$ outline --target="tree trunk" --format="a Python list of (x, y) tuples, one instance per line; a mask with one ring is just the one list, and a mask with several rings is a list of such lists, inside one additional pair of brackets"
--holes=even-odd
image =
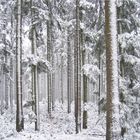
[(63, 90), (63, 56), (61, 56), (61, 81), (60, 79), (61, 83), (61, 99), (62, 105), (64, 102), (64, 97), (63, 93), (64, 95)]
[[(51, 64), (52, 60), (51, 62), (52, 59), (51, 58), (52, 52), (51, 54), (52, 50), (52, 43), (51, 45), (52, 41), (52, 34), (51, 36), (52, 30), (52, 22), (51, 24), (52, 20), (52, 16), (51, 13), (52, 15), (51, 8), (51, 4), (50, 0), (48, 0), (47, 3), (49, 15), (49, 18), (47, 22), (47, 59)], [(51, 72), (48, 72), (47, 77), (47, 83), (48, 97), (48, 113), (51, 118), (51, 114), (52, 102), (51, 104), (52, 100), (52, 95), (51, 97), (52, 89), (52, 76)]]
[[(88, 80), (86, 75), (83, 73), (83, 77), (82, 81), (83, 79), (82, 85), (83, 83), (83, 128), (86, 129), (87, 127), (87, 112), (86, 108), (87, 100), (87, 84)], [(83, 67), (86, 63), (86, 50), (84, 45), (85, 45), (84, 33), (83, 29), (79, 29), (81, 30), (80, 33), (80, 39), (81, 43), (80, 41), (81, 44), (82, 52), (81, 56), (82, 54), (82, 60), (81, 63), (82, 61), (82, 65)], [(83, 22), (83, 14), (81, 10), (80, 11), (80, 21)]]
[[(1, 65), (0, 78), (0, 89), (1, 93), (2, 93), (0, 97), (1, 101), (0, 108), (1, 112), (1, 116), (4, 112), (3, 113), (4, 110), (4, 81), (3, 83), (4, 79), (4, 71), (3, 73), (4, 69), (3, 71), (3, 65)], [(4, 61), (4, 57), (2, 57), (2, 63)]]
[(67, 63), (67, 93), (68, 107), (67, 112), (70, 113), (71, 111), (71, 103), (72, 89), (72, 52), (71, 48), (70, 39), (69, 27), (68, 26), (67, 33), (67, 56), (68, 54)]
[(10, 79), (11, 77), (10, 82), (10, 103), (11, 113), (13, 110), (13, 98), (14, 88), (13, 83), (14, 85), (13, 76), (13, 58), (10, 58)]
[(75, 115), (76, 129), (76, 133), (79, 133), (81, 130), (81, 62), (80, 47), (80, 34), (79, 36), (80, 30), (80, 26), (79, 11), (80, 1), (78, 0), (76, 0), (76, 33), (75, 40), (74, 55), (74, 86), (75, 102)]
[[(55, 65), (55, 61), (54, 54), (54, 50), (53, 52), (52, 61), (52, 65), (54, 72), (53, 70), (52, 77), (52, 94), (51, 92), (52, 96), (51, 94), (52, 98), (52, 110), (54, 110), (55, 100), (55, 67), (54, 69)], [(53, 48), (52, 47), (52, 49), (53, 49)]]
[(117, 54), (117, 37), (116, 18), (116, 9), (115, 0), (107, 0), (109, 1), (105, 1), (105, 34), (106, 52), (106, 58), (107, 76), (107, 106), (106, 125), (106, 140), (113, 140), (120, 139), (120, 135), (119, 116), (119, 105), (118, 86), (118, 73)]
[[(97, 44), (99, 49), (98, 60), (99, 58), (98, 62), (99, 60), (99, 65), (98, 65), (100, 72), (101, 70), (101, 60), (102, 62), (101, 57), (101, 51), (103, 46), (101, 45), (103, 44), (102, 41), (103, 38), (100, 37), (98, 44)], [(99, 16), (97, 28), (98, 32), (101, 28), (102, 18), (103, 11), (102, 8), (102, 0), (99, 0), (100, 9), (99, 14)], [(100, 103), (101, 89), (103, 88), (101, 82), (101, 74), (99, 74), (99, 82), (98, 80), (99, 84), (99, 88), (98, 101), (98, 113), (100, 116)]]
[[(13, 96), (14, 92), (14, 66), (13, 65), (14, 59), (12, 55), (10, 58), (10, 104), (11, 112), (13, 112), (13, 98), (14, 94)], [(13, 16), (11, 13), (11, 33), (13, 36), (13, 26), (14, 28), (13, 23)], [(11, 38), (11, 48), (9, 49), (13, 50), (13, 46), (14, 40), (12, 35)]]
[(16, 100), (17, 105), (16, 108), (17, 106), (16, 117), (16, 128), (17, 132), (19, 132), (23, 130), (24, 128), (23, 110), (22, 101), (22, 67), (21, 63), (22, 59), (22, 12), (21, 14), (22, 8), (22, 0), (17, 0), (17, 14), (16, 21), (17, 19), (16, 24), (16, 98), (17, 102)]
[[(3, 34), (3, 42), (5, 46), (4, 51), (4, 69), (5, 67), (4, 72), (4, 83), (5, 85), (4, 86), (5, 90), (4, 88), (5, 102), (5, 107), (4, 105), (5, 109), (8, 109), (9, 104), (8, 103), (9, 96), (8, 95), (8, 82), (7, 67), (8, 63), (7, 50), (6, 38), (6, 34)], [(7, 22), (5, 18), (4, 19), (4, 27), (3, 25), (5, 32), (6, 30), (6, 26)], [(4, 9), (4, 14), (6, 15), (7, 8)]]
[[(87, 84), (88, 80), (86, 75), (83, 73), (83, 102), (84, 106), (83, 115), (83, 128), (86, 129), (87, 127), (87, 109), (86, 111), (85, 107), (87, 103)], [(84, 49), (82, 52), (82, 59), (83, 65), (85, 65), (86, 53)]]
[[(35, 125), (35, 130), (39, 130), (39, 97), (38, 93), (39, 95), (38, 90), (38, 76), (37, 63), (36, 65), (32, 65), (32, 96), (33, 104), (32, 108), (36, 116)], [(36, 41), (37, 41), (36, 35), (35, 18), (36, 15), (35, 10), (33, 6), (34, 6), (34, 4), (33, 0), (31, 0), (31, 9), (32, 25), (32, 41), (31, 39), (32, 47), (32, 55), (33, 53), (34, 57), (37, 57), (37, 45)]]
[[(9, 95), (8, 92), (9, 94), (8, 89), (8, 80), (9, 82), (8, 77), (8, 73), (6, 72), (4, 72), (5, 80), (5, 109), (8, 109), (9, 105)], [(7, 52), (6, 48), (7, 48), (5, 45), (5, 67), (7, 68), (8, 63)]]

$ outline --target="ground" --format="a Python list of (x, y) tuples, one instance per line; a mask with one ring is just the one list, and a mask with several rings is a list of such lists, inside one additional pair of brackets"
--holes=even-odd
[[(53, 110), (51, 118), (50, 120), (47, 114), (47, 105), (45, 102), (41, 102), (40, 105), (40, 131), (36, 132), (35, 130), (34, 132), (34, 124), (35, 116), (33, 112), (31, 111), (31, 107), (25, 108), (24, 109), (24, 118), (25, 124), (24, 126), (25, 128), (23, 132), (17, 133), (15, 129), (15, 109), (13, 109), (12, 113), (10, 110), (6, 110), (4, 114), (0, 116), (0, 121), (1, 125), (0, 130), (0, 139), (9, 140), (105, 140), (105, 126), (104, 124), (105, 118), (104, 114), (100, 115), (100, 117), (98, 117), (98, 112), (96, 109), (96, 105), (91, 103), (89, 103), (87, 107), (88, 113), (88, 129), (86, 130), (82, 130), (80, 134), (75, 134), (75, 126), (73, 109), (71, 113), (67, 115), (67, 110), (66, 103), (62, 106), (63, 105), (58, 102), (56, 102), (54, 112)], [(72, 109), (73, 107), (73, 105), (72, 104)]]

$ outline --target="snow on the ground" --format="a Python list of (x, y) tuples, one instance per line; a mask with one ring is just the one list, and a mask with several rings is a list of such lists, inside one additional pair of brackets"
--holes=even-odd
[[(79, 134), (75, 134), (75, 126), (73, 109), (71, 114), (67, 114), (67, 110), (66, 103), (62, 106), (63, 105), (57, 102), (55, 106), (55, 110), (52, 113), (51, 119), (50, 120), (47, 114), (47, 104), (44, 102), (40, 103), (40, 123), (41, 121), (40, 130), (39, 132), (34, 131), (34, 116), (31, 110), (31, 108), (24, 108), (25, 126), (24, 125), (25, 128), (23, 132), (18, 133), (15, 129), (15, 109), (11, 114), (10, 111), (5, 111), (5, 113), (4, 114), (0, 116), (0, 140), (4, 139), (5, 140), (105, 140), (105, 118), (104, 114), (99, 117), (98, 116), (98, 111), (94, 108), (96, 108), (96, 104), (89, 103), (87, 108), (88, 112), (88, 129), (84, 130)], [(73, 106), (72, 104), (72, 108), (74, 108)]]

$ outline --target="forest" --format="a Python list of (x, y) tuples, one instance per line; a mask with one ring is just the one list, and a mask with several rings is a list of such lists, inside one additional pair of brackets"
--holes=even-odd
[(140, 0), (0, 0), (0, 140), (140, 140), (140, 48)]

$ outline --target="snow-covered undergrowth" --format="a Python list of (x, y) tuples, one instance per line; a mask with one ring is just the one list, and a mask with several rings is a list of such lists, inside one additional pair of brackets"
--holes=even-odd
[(35, 117), (32, 111), (31, 112), (31, 107), (27, 108), (24, 108), (24, 119), (25, 123), (23, 132), (17, 133), (15, 129), (15, 108), (11, 114), (11, 112), (7, 110), (4, 114), (0, 116), (0, 125), (1, 123), (0, 132), (0, 139), (9, 140), (104, 140), (105, 138), (105, 116), (101, 114), (101, 117), (98, 117), (98, 113), (96, 109), (97, 108), (95, 104), (91, 103), (90, 102), (87, 106), (88, 116), (88, 129), (86, 130), (82, 130), (80, 134), (75, 135), (75, 127), (74, 114), (73, 110), (74, 106), (72, 103), (72, 112), (69, 114), (67, 114), (67, 105), (66, 101), (62, 107), (62, 104), (58, 102), (55, 103), (55, 107), (53, 112), (52, 113), (51, 119), (49, 119), (49, 117), (47, 113), (47, 103), (45, 102), (41, 102), (40, 105), (40, 131), (38, 132), (34, 131), (34, 121)]
[[(61, 103), (57, 102), (55, 103), (55, 107), (53, 112), (52, 113), (51, 120), (49, 117), (47, 113), (47, 104), (44, 100), (44, 102), (40, 102), (40, 131), (34, 131), (34, 121), (35, 117), (32, 111), (31, 112), (31, 107), (25, 108), (24, 106), (24, 119), (25, 123), (23, 132), (17, 133), (15, 129), (15, 107), (11, 113), (10, 110), (5, 111), (4, 115), (0, 115), (0, 140), (105, 140), (105, 131), (106, 133), (105, 126), (105, 113), (101, 113), (100, 116), (98, 114), (97, 105), (90, 102), (86, 105), (86, 108), (88, 112), (88, 129), (84, 130), (82, 130), (80, 134), (75, 135), (75, 130), (74, 109), (74, 105), (72, 102), (72, 112), (69, 114), (67, 114), (67, 105), (66, 101), (63, 105)], [(140, 134), (138, 133), (133, 132), (133, 136), (132, 133), (128, 133), (125, 137), (124, 140), (139, 140), (140, 138)]]

